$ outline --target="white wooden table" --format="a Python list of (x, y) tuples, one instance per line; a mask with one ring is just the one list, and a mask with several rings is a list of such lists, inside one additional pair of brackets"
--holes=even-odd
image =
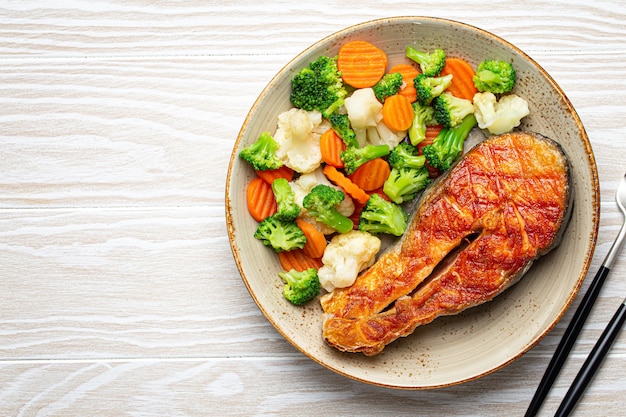
[[(286, 342), (264, 318), (243, 285), (230, 252), (224, 220), (224, 189), (228, 159), (239, 128), (258, 93), (282, 66), (311, 43), (346, 26), (375, 18), (403, 15), (441, 16), (488, 29), (523, 49), (554, 77), (577, 109), (594, 147), (601, 187), (601, 216), (597, 248), (589, 275), (595, 274), (622, 222), (613, 197), (626, 166), (626, 4), (622, 1), (461, 1), (416, 2), (374, 1), (267, 2), (193, 1), (189, 2), (65, 0), (27, 2), (2, 0), (0, 4), (0, 410), (1, 416), (294, 416), (522, 416), (572, 313), (571, 309), (554, 330), (526, 355), (498, 372), (464, 385), (431, 391), (395, 391), (352, 381), (317, 365)], [(620, 255), (580, 338), (540, 414), (551, 415), (598, 336), (625, 295), (626, 255)], [(626, 408), (626, 334), (622, 333), (575, 412), (581, 416), (623, 416)]]

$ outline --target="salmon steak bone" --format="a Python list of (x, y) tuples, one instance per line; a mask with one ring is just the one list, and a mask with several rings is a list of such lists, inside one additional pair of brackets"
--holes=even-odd
[(421, 196), (404, 237), (382, 254), (370, 268), (360, 274), (352, 286), (335, 290), (321, 297), (321, 304), (324, 312), (323, 337), (328, 344), (342, 351), (362, 353), (369, 356), (379, 354), (388, 344), (401, 337), (408, 336), (419, 326), (429, 323), (439, 316), (452, 315), (489, 301), (519, 280), (537, 258), (547, 253), (557, 245), (570, 216), (572, 201), (571, 173), (567, 156), (557, 142), (535, 133), (516, 132), (487, 138), (473, 147), (451, 168), (427, 188)]

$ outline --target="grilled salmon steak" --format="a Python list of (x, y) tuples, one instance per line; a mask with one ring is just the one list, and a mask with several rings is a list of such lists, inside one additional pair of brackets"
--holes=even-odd
[(474, 147), (453, 167), (432, 184), (422, 195), (403, 239), (379, 257), (376, 263), (360, 275), (352, 286), (336, 290), (323, 296), (321, 302), (324, 312), (323, 337), (328, 344), (344, 351), (374, 355), (380, 353), (388, 343), (412, 333), (416, 327), (430, 322), (439, 316), (456, 314), (470, 307), (487, 302), (518, 280), (528, 269), (533, 261), (557, 245), (571, 210), (570, 165), (561, 147), (551, 139), (532, 133), (516, 132), (488, 138)]

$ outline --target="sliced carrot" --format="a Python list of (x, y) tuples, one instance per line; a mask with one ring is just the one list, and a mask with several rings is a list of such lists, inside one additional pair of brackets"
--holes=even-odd
[(313, 258), (321, 258), (323, 255), (327, 245), (326, 236), (321, 232), (312, 224), (301, 219), (296, 219), (297, 224), (304, 234), (306, 238), (306, 242), (302, 250), (308, 255)]
[(473, 100), (473, 96), (478, 92), (474, 84), (473, 79), (475, 72), (474, 70), (468, 62), (461, 58), (455, 57), (446, 57), (446, 63), (441, 73), (441, 77), (452, 73), (453, 76), (451, 84), (446, 91), (457, 97), (469, 100)]
[(360, 166), (353, 174), (348, 177), (352, 182), (365, 191), (372, 191), (383, 186), (383, 185), (390, 173), (390, 167), (387, 161), (382, 158), (376, 158), (369, 161)]
[(341, 172), (334, 167), (330, 165), (324, 165), (323, 172), (329, 180), (341, 188), (351, 197), (355, 200), (363, 204), (364, 204), (368, 201), (370, 196), (362, 189), (355, 184), (347, 177)]
[(297, 271), (303, 271), (309, 268), (319, 269), (323, 264), (320, 258), (313, 258), (305, 253), (303, 249), (295, 249), (295, 250), (279, 252), (278, 257), (282, 268), (286, 271), (293, 269)]
[(414, 84), (414, 80), (420, 72), (418, 68), (412, 64), (406, 63), (398, 64), (392, 67), (388, 72), (390, 73), (399, 72), (402, 76), (402, 78), (404, 83), (398, 94), (405, 96), (412, 103), (416, 101), (417, 97), (416, 89)]
[(344, 168), (344, 163), (341, 158), (341, 152), (346, 149), (345, 143), (332, 128), (322, 134), (320, 138), (320, 148), (323, 161), (327, 164), (340, 168)]
[(337, 64), (340, 72), (345, 83), (355, 88), (365, 88), (374, 86), (382, 77), (386, 71), (388, 60), (386, 53), (368, 41), (360, 40), (346, 42), (339, 50), (337, 58)]
[(247, 205), (249, 212), (254, 219), (259, 222), (273, 214), (277, 211), (277, 206), (271, 186), (265, 181), (259, 177), (255, 177), (250, 183), (247, 188)]
[(274, 180), (278, 178), (285, 178), (290, 182), (293, 178), (294, 174), (294, 170), (284, 165), (279, 168), (271, 170), (255, 171), (258, 177), (262, 178), (266, 182), (271, 185)]
[(400, 131), (406, 130), (411, 126), (414, 115), (414, 111), (410, 101), (404, 96), (399, 94), (395, 94), (386, 98), (383, 104), (382, 112), (383, 120), (386, 126), (393, 130)]

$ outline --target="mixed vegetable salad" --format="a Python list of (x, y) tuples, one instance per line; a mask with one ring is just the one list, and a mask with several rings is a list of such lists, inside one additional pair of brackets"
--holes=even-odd
[(475, 69), (463, 58), (447, 56), (445, 50), (422, 51), (406, 46), (406, 61), (388, 68), (387, 54), (375, 45), (362, 39), (345, 43), (334, 57), (320, 56), (296, 74), (291, 81), (290, 101), (294, 107), (278, 115), (276, 132), (261, 132), (257, 140), (240, 151), (239, 156), (251, 165), (257, 174), (247, 187), (247, 204), (250, 215), (258, 222), (254, 237), (276, 252), (283, 269), (278, 275), (283, 282), (283, 297), (295, 305), (302, 305), (316, 298), (322, 291), (351, 286), (360, 272), (372, 264), (381, 249), (383, 236), (399, 237), (406, 231), (408, 217), (406, 206), (436, 177), (450, 168), (463, 152), (463, 146), (471, 130), (477, 126), (487, 134), (499, 134), (512, 131), (529, 112), (527, 101), (512, 92), (517, 82), (515, 70), (510, 62), (499, 60), (484, 60)]

